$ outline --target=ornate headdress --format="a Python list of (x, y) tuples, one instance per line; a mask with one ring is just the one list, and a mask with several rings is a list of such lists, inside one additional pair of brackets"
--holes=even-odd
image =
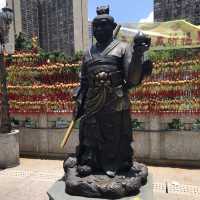
[(94, 18), (93, 23), (94, 24), (102, 20), (105, 20), (113, 24), (115, 24), (114, 19), (113, 17), (109, 15), (109, 6), (99, 6), (101, 7), (97, 7), (96, 12), (97, 12), (97, 16)]

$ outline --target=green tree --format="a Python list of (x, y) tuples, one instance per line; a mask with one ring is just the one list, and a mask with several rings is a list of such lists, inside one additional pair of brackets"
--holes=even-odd
[(26, 39), (25, 35), (21, 32), (20, 31), (19, 35), (15, 35), (15, 50), (19, 51), (22, 50), (31, 50), (32, 48), (32, 44), (30, 40)]

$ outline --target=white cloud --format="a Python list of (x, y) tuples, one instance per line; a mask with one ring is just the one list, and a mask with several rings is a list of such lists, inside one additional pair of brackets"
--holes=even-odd
[(151, 12), (150, 12), (148, 16), (145, 18), (139, 20), (140, 23), (149, 22), (153, 22), (154, 20), (154, 15), (153, 11)]
[(0, 9), (6, 6), (6, 0), (0, 0)]

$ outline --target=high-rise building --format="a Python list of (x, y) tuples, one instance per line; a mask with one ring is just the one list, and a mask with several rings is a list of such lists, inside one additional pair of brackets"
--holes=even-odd
[(154, 21), (158, 21), (158, 22), (174, 20), (179, 19), (184, 19), (194, 24), (199, 25), (200, 23), (200, 0), (154, 0)]
[[(22, 29), (25, 34), (27, 38), (31, 39), (33, 36), (34, 35), (38, 37), (39, 37), (39, 19), (38, 0), (20, 0), (21, 5), (21, 11)], [(18, 0), (14, 0), (16, 1)], [(18, 1), (19, 3), (19, 0)]]
[(7, 0), (7, 3), (9, 7), (13, 9), (14, 15), (14, 34), (18, 34), (17, 35), (21, 32), (23, 32), (26, 38), (31, 39), (33, 35), (38, 36), (39, 36), (39, 21), (38, 4), (38, 0)]
[[(9, 39), (5, 46), (6, 47), (6, 51), (11, 54), (14, 52), (14, 48), (16, 47), (14, 47), (15, 41), (14, 34), (15, 30), (14, 32), (14, 26), (15, 22), (13, 20), (12, 23), (10, 26), (8, 38)], [(13, 6), (12, 1), (8, 1), (7, 4), (8, 7), (13, 8)]]
[(40, 47), (49, 52), (54, 51), (58, 51), (63, 52), (68, 55), (71, 55), (77, 51), (82, 50), (86, 48), (88, 43), (88, 31), (87, 4), (87, 0), (7, 0), (8, 4), (14, 11), (14, 33), (19, 35), (19, 32), (23, 32), (26, 37), (30, 39), (34, 36), (38, 36), (39, 40)]

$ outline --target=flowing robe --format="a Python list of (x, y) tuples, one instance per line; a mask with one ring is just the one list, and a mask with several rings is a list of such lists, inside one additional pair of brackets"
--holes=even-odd
[[(103, 47), (95, 45), (89, 50), (85, 52), (81, 69), (81, 85), (79, 93), (79, 97), (81, 100), (82, 108), (86, 117), (83, 117), (80, 122), (79, 137), (80, 142), (77, 154), (78, 165), (89, 165), (94, 170), (112, 171), (117, 172), (121, 170), (128, 170), (132, 165), (133, 151), (131, 146), (132, 140), (132, 130), (130, 112), (130, 101), (128, 97), (128, 89), (138, 85), (142, 79), (142, 57), (137, 55), (126, 43), (116, 41), (112, 41), (107, 45)], [(102, 79), (97, 76), (102, 73), (107, 75)]]

